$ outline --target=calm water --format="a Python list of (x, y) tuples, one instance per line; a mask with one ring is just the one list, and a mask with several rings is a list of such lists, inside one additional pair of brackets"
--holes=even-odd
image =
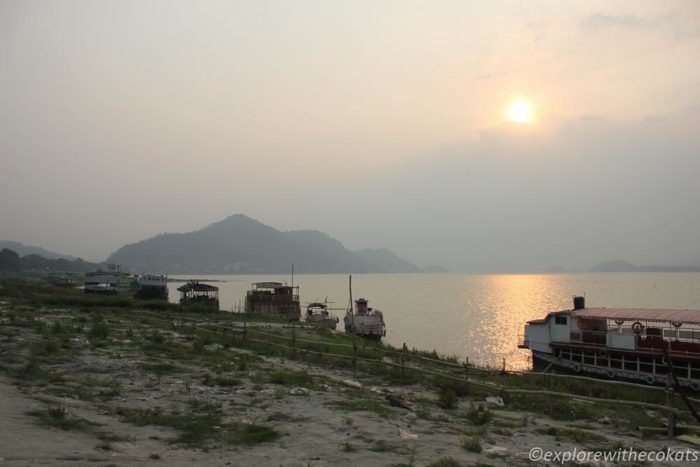
[[(586, 294), (587, 306), (700, 309), (700, 273), (607, 273), (601, 274), (533, 275), (431, 275), (411, 274), (353, 275), (353, 298), (366, 297), (372, 306), (383, 311), (387, 327), (386, 342), (399, 346), (404, 342), (410, 347), (457, 355), (462, 359), (466, 356), (474, 363), (499, 365), (505, 356), (508, 368), (517, 369), (529, 367), (529, 352), (517, 349), (517, 338), (527, 320), (543, 317), (547, 312), (572, 308), (572, 295)], [(302, 308), (307, 302), (329, 300), (333, 307), (344, 308), (348, 305), (348, 277), (344, 275), (295, 275), (294, 284), (299, 285)], [(195, 276), (174, 276), (224, 281), (212, 284), (220, 288), (221, 309), (231, 310), (244, 301), (245, 294), (252, 282), (269, 281), (290, 282), (290, 276), (262, 275), (199, 275)], [(171, 301), (178, 301), (177, 283), (169, 283)], [(334, 311), (342, 319), (344, 311)]]

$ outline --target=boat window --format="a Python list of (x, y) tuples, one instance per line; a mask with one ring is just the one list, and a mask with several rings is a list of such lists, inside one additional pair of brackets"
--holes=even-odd
[(560, 325), (566, 325), (567, 323), (567, 317), (565, 316), (555, 316), (555, 324)]

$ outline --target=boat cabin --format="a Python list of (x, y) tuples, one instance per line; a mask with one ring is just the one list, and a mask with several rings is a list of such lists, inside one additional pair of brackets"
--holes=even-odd
[(122, 293), (127, 293), (131, 287), (131, 281), (128, 273), (122, 272), (119, 265), (113, 264), (109, 264), (106, 270), (99, 269), (93, 272), (89, 272), (85, 274), (85, 280), (84, 289), (85, 293), (115, 294)]
[(290, 286), (285, 283), (277, 282), (259, 282), (252, 284), (252, 288), (246, 293), (245, 308), (245, 313), (256, 313), (265, 314), (284, 315), (288, 316), (290, 320), (298, 321), (301, 316), (301, 308), (299, 300), (299, 286)]
[(602, 375), (612, 378), (639, 380), (649, 384), (665, 384), (670, 371), (675, 373), (682, 385), (689, 386), (695, 390), (700, 390), (700, 310), (596, 308), (586, 308), (582, 297), (577, 297), (574, 309), (549, 313), (544, 319), (528, 321), (519, 347), (532, 350), (535, 367), (552, 366)]
[(167, 276), (163, 275), (145, 274), (140, 277), (138, 281), (138, 288), (135, 294), (135, 298), (144, 300), (157, 299), (168, 300)]
[(219, 298), (218, 294), (219, 290), (217, 287), (194, 280), (191, 280), (177, 289), (180, 293), (180, 304), (185, 306), (196, 305), (202, 305), (211, 308), (215, 311), (219, 311)]

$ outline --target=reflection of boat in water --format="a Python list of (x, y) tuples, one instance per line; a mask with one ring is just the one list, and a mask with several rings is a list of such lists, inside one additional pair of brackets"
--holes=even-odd
[(700, 392), (700, 311), (688, 310), (593, 308), (586, 308), (584, 297), (574, 297), (574, 309), (552, 312), (542, 319), (528, 321), (518, 346), (532, 351), (534, 369), (553, 367), (568, 372), (589, 374), (595, 376), (641, 382), (651, 385), (666, 384), (669, 376), (680, 385)]
[(382, 312), (368, 307), (368, 301), (363, 298), (359, 298), (355, 303), (355, 307), (354, 314), (352, 309), (347, 311), (344, 321), (345, 331), (365, 338), (379, 340), (386, 335), (386, 327), (383, 318)]
[(319, 327), (323, 327), (335, 330), (339, 321), (338, 317), (328, 311), (328, 307), (326, 304), (318, 302), (308, 304), (305, 316), (305, 323)]

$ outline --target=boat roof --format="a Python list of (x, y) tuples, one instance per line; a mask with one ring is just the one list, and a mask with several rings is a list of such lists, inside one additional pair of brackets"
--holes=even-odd
[(700, 325), (700, 310), (666, 309), (634, 309), (612, 308), (583, 308), (585, 309), (576, 310), (572, 313), (574, 317), (582, 318), (601, 319), (607, 319), (631, 321), (669, 322)]
[(182, 286), (177, 289), (179, 291), (218, 291), (218, 287), (213, 286), (208, 284), (190, 281), (186, 284)]
[[(292, 288), (292, 286), (285, 284), (287, 283), (277, 282), (271, 282), (267, 281), (269, 282), (261, 282), (253, 283), (252, 285), (256, 288), (266, 288), (270, 289), (287, 288)], [(293, 288), (297, 288), (296, 286)]]

